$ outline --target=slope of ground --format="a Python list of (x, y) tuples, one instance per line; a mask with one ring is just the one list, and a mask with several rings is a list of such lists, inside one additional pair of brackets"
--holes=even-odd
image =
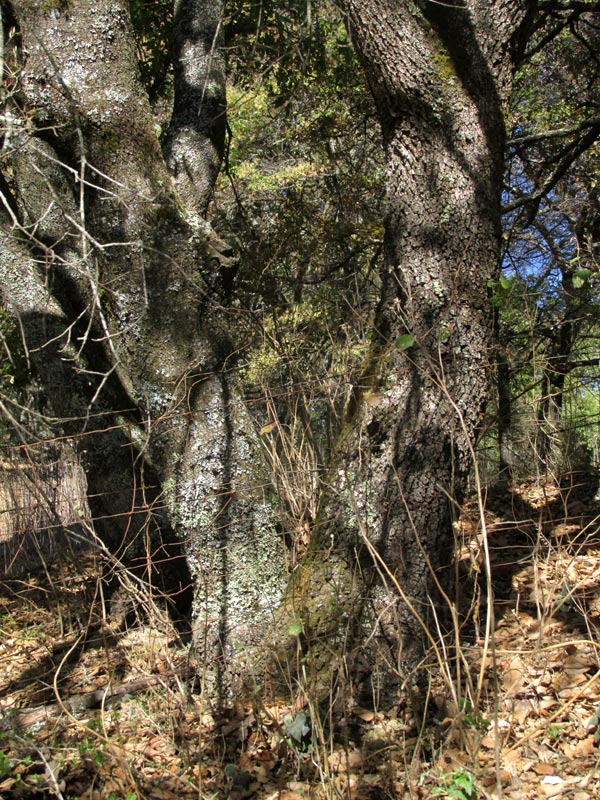
[[(438, 676), (432, 684), (429, 702), (435, 713), (420, 727), (401, 710), (354, 707), (344, 736), (329, 733), (327, 709), (313, 709), (309, 697), (295, 695), (287, 705), (269, 703), (266, 697), (236, 708), (226, 719), (217, 719), (203, 703), (201, 682), (191, 653), (161, 614), (128, 630), (115, 628), (103, 617), (98, 569), (91, 557), (85, 563), (54, 565), (39, 575), (3, 581), (0, 590), (0, 794), (4, 798), (79, 798), (87, 800), (156, 800), (274, 798), (347, 798), (351, 800), (444, 797), (472, 800), (479, 797), (528, 798), (558, 797), (585, 800), (600, 796), (600, 507), (585, 486), (543, 487), (527, 484), (488, 493), (483, 512), (476, 499), (467, 504), (457, 527), (460, 585), (466, 573), (475, 579), (475, 593), (459, 598), (464, 614), (455, 639), (437, 647)], [(457, 654), (461, 677), (450, 670), (451, 651)]]

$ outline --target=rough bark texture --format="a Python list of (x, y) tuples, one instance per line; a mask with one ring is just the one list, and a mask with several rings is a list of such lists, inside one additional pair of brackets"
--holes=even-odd
[[(228, 370), (232, 352), (215, 295), (214, 255), (225, 268), (220, 245), (202, 222), (220, 160), (225, 126), (219, 2), (183, 0), (175, 6), (175, 105), (163, 151), (156, 137), (148, 100), (139, 82), (126, 0), (19, 1), (13, 9), (23, 67), (14, 99), (5, 106), (0, 266), (3, 303), (23, 325), (39, 378), (66, 433), (79, 436), (104, 427), (103, 437), (88, 436), (90, 501), (103, 536), (120, 555), (140, 560), (143, 574), (164, 578), (168, 589), (179, 593), (193, 577), (195, 638), (208, 685), (221, 700), (236, 682), (236, 645), (255, 648), (282, 595), (283, 565), (271, 494), (254, 431)], [(522, 41), (534, 0), (419, 2), (391, 0), (340, 0), (377, 104), (386, 149), (388, 208), (385, 266), (371, 352), (326, 484), (308, 555), (294, 573), (276, 629), (276, 655), (287, 659), (285, 670), (316, 676), (329, 693), (349, 675), (339, 656), (347, 656), (354, 677), (364, 677), (372, 698), (410, 676), (422, 653), (422, 631), (443, 615), (442, 594), (452, 557), (452, 507), (461, 498), (488, 386), (492, 316), (486, 286), (498, 269), (499, 208), (503, 152), (503, 107), (510, 91), (513, 57)]]
[(486, 287), (499, 268), (500, 200), (504, 145), (503, 110), (511, 85), (513, 51), (531, 4), (526, 2), (400, 3), (389, 0), (346, 0), (341, 3), (378, 107), (386, 154), (388, 207), (386, 257), (372, 350), (323, 499), (311, 552), (288, 594), (287, 614), (302, 621), (305, 646), (311, 646), (318, 672), (343, 652), (370, 676), (369, 693), (411, 677), (423, 652), (424, 627), (434, 632), (445, 616), (441, 590), (449, 588), (453, 549), (453, 507), (461, 498), (472, 460), (471, 450), (488, 393), (493, 320)]
[[(253, 645), (282, 590), (283, 563), (270, 486), (266, 478), (254, 430), (225, 367), (231, 349), (215, 299), (206, 292), (215, 282), (210, 230), (193, 219), (205, 208), (218, 164), (219, 136), (203, 128), (207, 96), (221, 109), (223, 80), (214, 51), (220, 3), (181, 3), (177, 43), (176, 99), (165, 163), (146, 95), (140, 84), (127, 4), (122, 0), (79, 0), (66, 4), (22, 0), (13, 9), (22, 40), (19, 100), (32, 112), (26, 117), (9, 104), (10, 126), (4, 142), (3, 161), (15, 198), (4, 191), (3, 248), (0, 263), (3, 303), (22, 323), (53, 410), (71, 435), (106, 427), (105, 435), (87, 437), (90, 482), (98, 525), (111, 548), (140, 564), (145, 577), (168, 576), (165, 588), (182, 598), (194, 578), (195, 639), (207, 671), (207, 683), (222, 700), (235, 680), (234, 644)], [(196, 154), (193, 164), (179, 153)]]
[(180, 197), (189, 211), (205, 215), (210, 200), (223, 155), (226, 126), (225, 75), (222, 48), (222, 2), (213, 0), (176, 0), (173, 37), (173, 59), (175, 74), (175, 91), (173, 112), (164, 147), (166, 161), (175, 178)]

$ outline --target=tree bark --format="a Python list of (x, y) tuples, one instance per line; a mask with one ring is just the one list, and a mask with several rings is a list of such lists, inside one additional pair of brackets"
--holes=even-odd
[[(182, 0), (175, 6), (175, 101), (164, 149), (157, 140), (149, 102), (140, 84), (126, 0), (74, 0), (68, 4), (22, 0), (13, 6), (23, 59), (18, 91), (6, 106), (7, 134), (3, 143), (4, 203), (0, 273), (4, 303), (22, 323), (53, 408), (72, 436), (86, 434), (100, 421), (107, 431), (103, 438), (91, 436), (89, 475), (106, 501), (109, 491), (123, 497), (122, 526), (104, 525), (106, 540), (121, 553), (139, 558), (147, 574), (166, 574), (164, 544), (181, 545), (194, 586), (194, 635), (214, 697), (223, 701), (237, 681), (237, 647), (255, 649), (282, 597), (284, 573), (276, 513), (255, 432), (230, 372), (233, 351), (219, 305), (219, 270), (229, 265), (203, 218), (222, 151), (225, 126), (222, 63), (219, 51), (221, 2)], [(305, 674), (309, 652), (320, 684), (330, 691), (350, 673), (376, 694), (412, 679), (423, 653), (423, 637), (441, 624), (453, 553), (452, 517), (464, 489), (480, 417), (488, 395), (492, 323), (486, 285), (498, 270), (504, 107), (510, 91), (513, 65), (535, 4), (532, 0), (498, 0), (494, 3), (375, 0), (340, 0), (377, 105), (386, 153), (388, 207), (385, 262), (371, 348), (326, 480), (308, 554), (294, 573), (275, 627), (275, 656), (289, 658), (289, 670)], [(173, 588), (177, 584), (180, 556), (175, 562)]]
[[(415, 679), (427, 634), (435, 636), (449, 610), (443, 596), (451, 583), (454, 546), (452, 522), (466, 486), (479, 424), (488, 395), (493, 322), (486, 286), (499, 269), (500, 202), (504, 149), (504, 107), (510, 92), (514, 52), (534, 3), (515, 1), (487, 4), (348, 0), (340, 1), (377, 105), (385, 147), (388, 208), (382, 289), (370, 356), (327, 482), (309, 554), (287, 595), (286, 618), (301, 621), (301, 646), (310, 653), (325, 690), (331, 692), (331, 662), (340, 676), (340, 658), (353, 660), (355, 677), (363, 677), (369, 694)], [(278, 643), (285, 649), (285, 629)]]
[[(127, 2), (79, 0), (65, 5), (25, 0), (15, 5), (15, 21), (22, 41), (19, 97), (6, 106), (13, 125), (4, 139), (3, 164), (15, 197), (4, 191), (3, 235), (7, 245), (0, 259), (3, 303), (21, 320), (55, 415), (69, 420), (64, 429), (87, 444), (91, 492), (99, 527), (111, 549), (140, 567), (145, 577), (170, 575), (166, 588), (180, 597), (193, 584), (194, 637), (206, 670), (206, 685), (219, 702), (227, 698), (236, 680), (236, 646), (253, 647), (281, 595), (285, 565), (271, 488), (253, 426), (230, 373), (232, 350), (217, 297), (208, 290), (218, 282), (210, 230), (196, 218), (205, 209), (218, 165), (224, 124), (221, 61), (216, 49), (220, 3), (180, 3), (176, 31), (175, 105), (164, 160), (147, 97), (140, 83)], [(210, 97), (213, 122), (206, 129), (206, 99)], [(210, 39), (210, 58), (198, 54)], [(182, 96), (190, 106), (186, 118)]]
[(223, 155), (226, 127), (226, 105), (225, 68), (222, 47), (222, 29), (223, 3), (218, 0), (176, 0), (174, 9), (173, 58), (175, 76), (173, 112), (163, 148), (167, 164), (173, 175), (180, 197), (188, 211), (205, 216)]

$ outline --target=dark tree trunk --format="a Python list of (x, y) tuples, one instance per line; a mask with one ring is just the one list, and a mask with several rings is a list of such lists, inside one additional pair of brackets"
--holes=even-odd
[(373, 347), (323, 497), (311, 551), (288, 594), (288, 616), (302, 622), (305, 645), (312, 648), (317, 674), (340, 655), (351, 653), (371, 677), (371, 691), (376, 691), (373, 673), (385, 673), (384, 686), (410, 678), (423, 652), (424, 631), (434, 632), (446, 614), (443, 592), (449, 587), (454, 546), (452, 521), (463, 494), (490, 381), (493, 316), (487, 294), (487, 282), (497, 276), (499, 265), (500, 201), (504, 151), (503, 109), (511, 87), (513, 46), (531, 4), (521, 0), (483, 4), (475, 2), (441, 4), (382, 0), (345, 0), (341, 3), (378, 107), (386, 154), (388, 209), (382, 291), (373, 334)]
[(570, 266), (562, 269), (562, 284), (564, 309), (560, 318), (552, 328), (544, 370), (540, 386), (540, 395), (537, 408), (537, 424), (535, 444), (540, 472), (546, 477), (560, 479), (562, 472), (584, 464), (576, 464), (578, 455), (573, 452), (572, 443), (565, 440), (562, 429), (562, 412), (564, 399), (565, 385), (572, 370), (572, 358), (573, 348), (586, 319), (586, 310), (589, 306), (588, 288), (584, 285), (577, 288), (574, 284), (574, 268)]
[(513, 476), (513, 456), (509, 443), (509, 436), (512, 420), (512, 400), (510, 388), (510, 367), (507, 356), (501, 345), (497, 344), (496, 357), (496, 379), (498, 406), (498, 414), (497, 429), (498, 433), (499, 473), (500, 482), (510, 483)]

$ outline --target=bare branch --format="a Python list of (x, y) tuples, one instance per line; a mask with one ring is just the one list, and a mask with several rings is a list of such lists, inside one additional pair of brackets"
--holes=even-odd
[(596, 117), (572, 126), (568, 126), (547, 131), (543, 131), (522, 136), (515, 137), (507, 141), (507, 147), (512, 147), (516, 145), (531, 144), (542, 141), (570, 136), (581, 132), (589, 128), (595, 128), (600, 131), (600, 117)]
[(503, 206), (503, 212), (506, 213), (528, 205), (530, 206), (526, 224), (531, 224), (541, 202), (566, 174), (575, 161), (593, 145), (600, 135), (600, 124), (592, 128), (578, 142), (568, 145), (563, 151), (553, 171), (536, 191), (529, 195), (521, 197)]

